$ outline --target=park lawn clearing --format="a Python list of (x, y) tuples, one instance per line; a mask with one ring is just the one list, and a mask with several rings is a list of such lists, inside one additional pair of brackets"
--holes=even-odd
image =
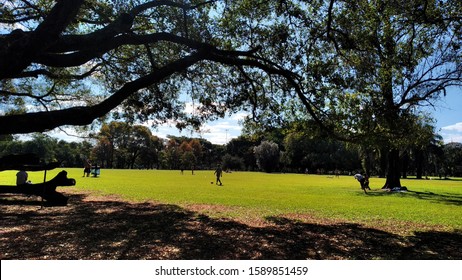
[[(402, 179), (402, 185), (408, 188), (409, 192), (391, 193), (380, 190), (385, 179), (371, 178), (370, 184), (372, 189), (367, 195), (360, 189), (359, 184), (352, 176), (335, 177), (320, 175), (288, 174), (271, 174), (255, 172), (241, 172), (223, 173), (223, 186), (216, 186), (213, 171), (195, 171), (193, 176), (191, 171), (186, 171), (182, 175), (180, 171), (160, 170), (102, 170), (100, 177), (82, 177), (83, 169), (68, 168), (68, 177), (77, 179), (75, 191), (87, 191), (103, 196), (115, 195), (125, 200), (136, 202), (150, 202), (177, 205), (214, 218), (228, 218), (252, 225), (264, 225), (285, 218), (306, 222), (323, 224), (342, 223), (354, 223), (403, 235), (411, 234), (415, 231), (437, 230), (442, 231), (462, 231), (462, 179), (446, 180), (426, 180)], [(0, 184), (14, 184), (14, 173), (6, 170), (0, 178)], [(43, 181), (43, 172), (29, 172), (29, 178), (34, 182)], [(48, 172), (48, 178), (52, 178), (60, 169)]]

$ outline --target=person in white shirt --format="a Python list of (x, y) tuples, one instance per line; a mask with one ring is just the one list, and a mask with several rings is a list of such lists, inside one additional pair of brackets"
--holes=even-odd
[(362, 174), (358, 173), (354, 175), (354, 177), (360, 184), (362, 190), (366, 193), (367, 193), (366, 189), (369, 189), (370, 191), (368, 176), (363, 176)]

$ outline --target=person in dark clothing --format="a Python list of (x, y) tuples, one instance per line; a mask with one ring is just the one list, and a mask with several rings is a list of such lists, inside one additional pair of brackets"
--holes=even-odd
[(91, 172), (91, 168), (92, 166), (90, 161), (88, 159), (85, 163), (84, 168), (84, 173), (83, 177), (89, 177)]
[(218, 165), (217, 168), (214, 173), (216, 176), (216, 184), (220, 183), (219, 184), (221, 187), (222, 185), (221, 179), (222, 175), (222, 169), (220, 165)]

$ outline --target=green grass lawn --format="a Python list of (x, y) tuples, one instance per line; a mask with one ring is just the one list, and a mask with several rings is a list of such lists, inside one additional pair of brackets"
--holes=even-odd
[[(216, 186), (213, 171), (195, 171), (195, 175), (191, 175), (191, 171), (185, 171), (182, 176), (179, 171), (147, 170), (101, 170), (101, 176), (97, 178), (83, 178), (83, 169), (66, 168), (69, 177), (77, 180), (76, 190), (94, 191), (103, 194), (116, 194), (126, 199), (138, 202), (152, 201), (202, 209), (206, 214), (216, 217), (228, 217), (242, 220), (286, 216), (305, 218), (323, 221), (354, 222), (368, 226), (385, 227), (396, 231), (423, 230), (427, 228), (437, 228), (441, 230), (462, 230), (462, 179), (446, 180), (402, 180), (402, 185), (407, 186), (410, 191), (403, 193), (389, 193), (381, 190), (385, 179), (371, 178), (370, 183), (372, 190), (367, 196), (360, 188), (359, 183), (351, 176), (342, 176), (338, 179), (325, 176), (294, 174), (271, 174), (251, 172), (242, 172), (224, 173), (222, 186)], [(11, 171), (0, 172), (0, 185), (15, 184), (15, 172)], [(43, 172), (29, 172), (29, 178), (34, 182), (43, 182)], [(50, 179), (62, 169), (57, 169), (48, 172), (47, 179)]]

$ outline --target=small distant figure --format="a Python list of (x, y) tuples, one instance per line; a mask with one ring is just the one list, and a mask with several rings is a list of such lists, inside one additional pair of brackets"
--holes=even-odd
[(98, 177), (96, 176), (100, 175), (100, 166), (99, 166), (96, 164), (92, 166), (91, 169), (91, 173), (93, 176), (94, 177)]
[(16, 185), (19, 186), (27, 184), (31, 184), (31, 181), (28, 180), (28, 173), (24, 170), (20, 170), (16, 175)]
[(371, 190), (369, 186), (369, 182), (368, 175), (363, 176), (362, 174), (358, 173), (354, 175), (354, 178), (358, 181), (359, 181), (361, 188), (365, 193), (367, 193), (366, 189)]
[(90, 161), (88, 159), (85, 163), (84, 168), (84, 172), (83, 177), (89, 177), (91, 172), (91, 168), (92, 166)]
[(335, 171), (335, 177), (338, 178), (340, 177), (340, 172), (337, 168)]
[(184, 173), (184, 168), (182, 166), (180, 170), (181, 174), (182, 176)]
[(192, 165), (191, 168), (192, 175), (194, 175), (194, 171), (195, 167), (196, 166)]
[(219, 184), (221, 187), (222, 185), (222, 183), (220, 178), (222, 177), (222, 173), (223, 173), (222, 169), (220, 165), (218, 165), (217, 168), (214, 173), (216, 176), (216, 184), (220, 183)]

